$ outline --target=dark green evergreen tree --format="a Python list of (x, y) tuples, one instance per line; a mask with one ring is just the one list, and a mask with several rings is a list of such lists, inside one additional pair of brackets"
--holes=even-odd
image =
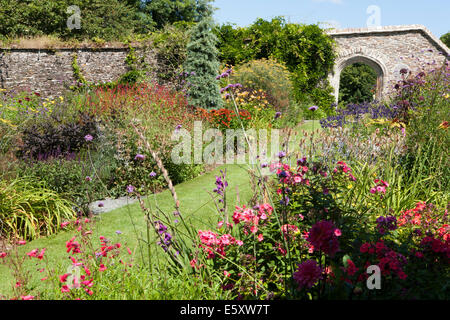
[(218, 81), (215, 79), (219, 71), (220, 63), (218, 59), (218, 49), (216, 48), (217, 38), (212, 32), (214, 24), (212, 18), (208, 17), (200, 21), (193, 29), (191, 33), (190, 40), (187, 46), (187, 58), (183, 69), (191, 76), (189, 78), (190, 86), (188, 90), (190, 103), (195, 106), (206, 108), (222, 107), (222, 100), (220, 95)]

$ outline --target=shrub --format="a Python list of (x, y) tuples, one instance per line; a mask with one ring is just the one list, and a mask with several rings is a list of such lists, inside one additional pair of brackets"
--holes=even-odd
[(214, 30), (219, 39), (219, 48), (221, 61), (226, 64), (236, 65), (255, 60), (272, 58), (285, 64), (287, 68), (291, 73), (291, 79), (294, 89), (294, 97), (297, 102), (302, 102), (308, 97), (312, 98), (313, 103), (326, 108), (334, 101), (331, 94), (332, 90), (326, 80), (329, 73), (332, 69), (335, 57), (334, 42), (332, 38), (327, 35), (316, 25), (301, 25), (287, 22), (281, 17), (277, 17), (269, 21), (260, 18), (247, 28), (234, 28), (229, 25), (222, 25)]
[(410, 169), (414, 167), (423, 169), (422, 174), (428, 177), (433, 176), (430, 187), (441, 190), (447, 190), (449, 185), (448, 177), (450, 173), (448, 164), (448, 150), (450, 146), (450, 139), (448, 131), (448, 120), (450, 116), (450, 111), (448, 107), (450, 79), (448, 60), (442, 67), (438, 67), (427, 74), (425, 72), (421, 72), (414, 76), (406, 70), (402, 70), (404, 78), (394, 87), (398, 90), (393, 100), (399, 107), (400, 112), (399, 119), (406, 124), (407, 138), (406, 144), (408, 151), (404, 158), (405, 172), (409, 172), (413, 176), (418, 174)]
[(33, 159), (44, 160), (50, 157), (67, 156), (74, 156), (86, 143), (85, 136), (90, 135), (95, 138), (98, 134), (98, 129), (96, 120), (88, 114), (81, 112), (74, 117), (66, 113), (65, 110), (59, 109), (48, 113), (43, 116), (39, 115), (32, 118), (21, 126), (21, 138), (22, 142), (17, 151), (19, 157)]
[[(81, 104), (85, 103), (85, 110), (103, 121), (108, 133), (106, 139), (110, 141), (115, 151), (115, 177), (112, 189), (114, 195), (126, 194), (125, 187), (130, 184), (136, 186), (140, 192), (158, 189), (163, 185), (162, 181), (149, 176), (152, 171), (158, 172), (156, 164), (149, 153), (145, 151), (134, 130), (132, 125), (142, 127), (152, 146), (159, 154), (174, 181), (178, 183), (197, 175), (201, 169), (202, 165), (193, 165), (185, 164), (179, 165), (172, 163), (171, 152), (176, 143), (171, 138), (177, 127), (193, 132), (193, 126), (196, 115), (189, 109), (185, 95), (164, 86), (142, 83), (134, 86), (121, 86), (106, 89), (100, 88), (91, 93), (87, 93), (84, 100)], [(136, 154), (141, 154), (145, 156), (145, 161), (135, 161)]]
[(159, 64), (156, 67), (156, 71), (159, 83), (168, 84), (175, 81), (175, 78), (182, 72), (183, 66), (186, 60), (187, 52), (186, 48), (189, 40), (189, 33), (193, 25), (192, 23), (175, 23), (172, 25), (167, 25), (162, 29), (154, 32), (150, 34), (149, 38), (156, 50), (156, 56)]
[(234, 82), (240, 83), (245, 87), (257, 90), (261, 90), (266, 93), (271, 97), (271, 104), (280, 112), (286, 112), (288, 108), (293, 89), (290, 77), (290, 73), (284, 65), (272, 59), (263, 59), (257, 60), (253, 60), (242, 65), (236, 68), (235, 72), (231, 75), (231, 81)]

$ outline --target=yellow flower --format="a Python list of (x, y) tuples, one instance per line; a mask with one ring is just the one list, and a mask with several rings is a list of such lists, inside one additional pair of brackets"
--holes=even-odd
[(352, 183), (351, 185), (350, 183), (347, 187), (348, 189), (352, 189), (353, 187)]

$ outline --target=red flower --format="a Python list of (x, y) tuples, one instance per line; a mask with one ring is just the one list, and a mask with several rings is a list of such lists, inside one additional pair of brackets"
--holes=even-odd
[(358, 270), (355, 265), (352, 261), (353, 260), (348, 259), (347, 262), (347, 266), (346, 271), (348, 275), (353, 276)]
[(315, 260), (308, 260), (298, 265), (297, 271), (293, 275), (294, 280), (298, 283), (298, 291), (305, 287), (310, 288), (320, 279), (322, 279), (322, 270)]

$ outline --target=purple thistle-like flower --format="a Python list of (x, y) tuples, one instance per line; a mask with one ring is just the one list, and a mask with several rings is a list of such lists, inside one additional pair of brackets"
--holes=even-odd
[(92, 178), (90, 176), (86, 176), (85, 179), (86, 182), (88, 182), (92, 181)]
[(274, 119), (278, 119), (281, 115), (281, 112), (276, 112), (274, 118)]
[(177, 131), (181, 129), (182, 127), (182, 125), (180, 124), (176, 126), (175, 130), (177, 130)]
[(134, 192), (135, 188), (134, 186), (130, 185), (128, 185), (126, 189), (127, 192), (130, 193)]
[(278, 156), (280, 159), (285, 157), (286, 155), (287, 154), (283, 151), (280, 151), (278, 154)]
[(89, 142), (93, 140), (93, 136), (89, 134), (87, 134), (84, 138), (86, 142)]
[(98, 207), (104, 207), (104, 203), (103, 202), (99, 202), (98, 205)]
[(144, 160), (145, 159), (145, 155), (140, 154), (136, 154), (135, 158), (133, 159), (136, 160)]
[(316, 105), (309, 107), (308, 110), (313, 111), (313, 112), (317, 110), (318, 110), (318, 106), (314, 106)]
[(116, 233), (117, 234), (119, 235), (123, 233), (119, 230), (117, 230)]
[(157, 173), (156, 175), (156, 172), (153, 171), (150, 173), (150, 177), (156, 177)]

